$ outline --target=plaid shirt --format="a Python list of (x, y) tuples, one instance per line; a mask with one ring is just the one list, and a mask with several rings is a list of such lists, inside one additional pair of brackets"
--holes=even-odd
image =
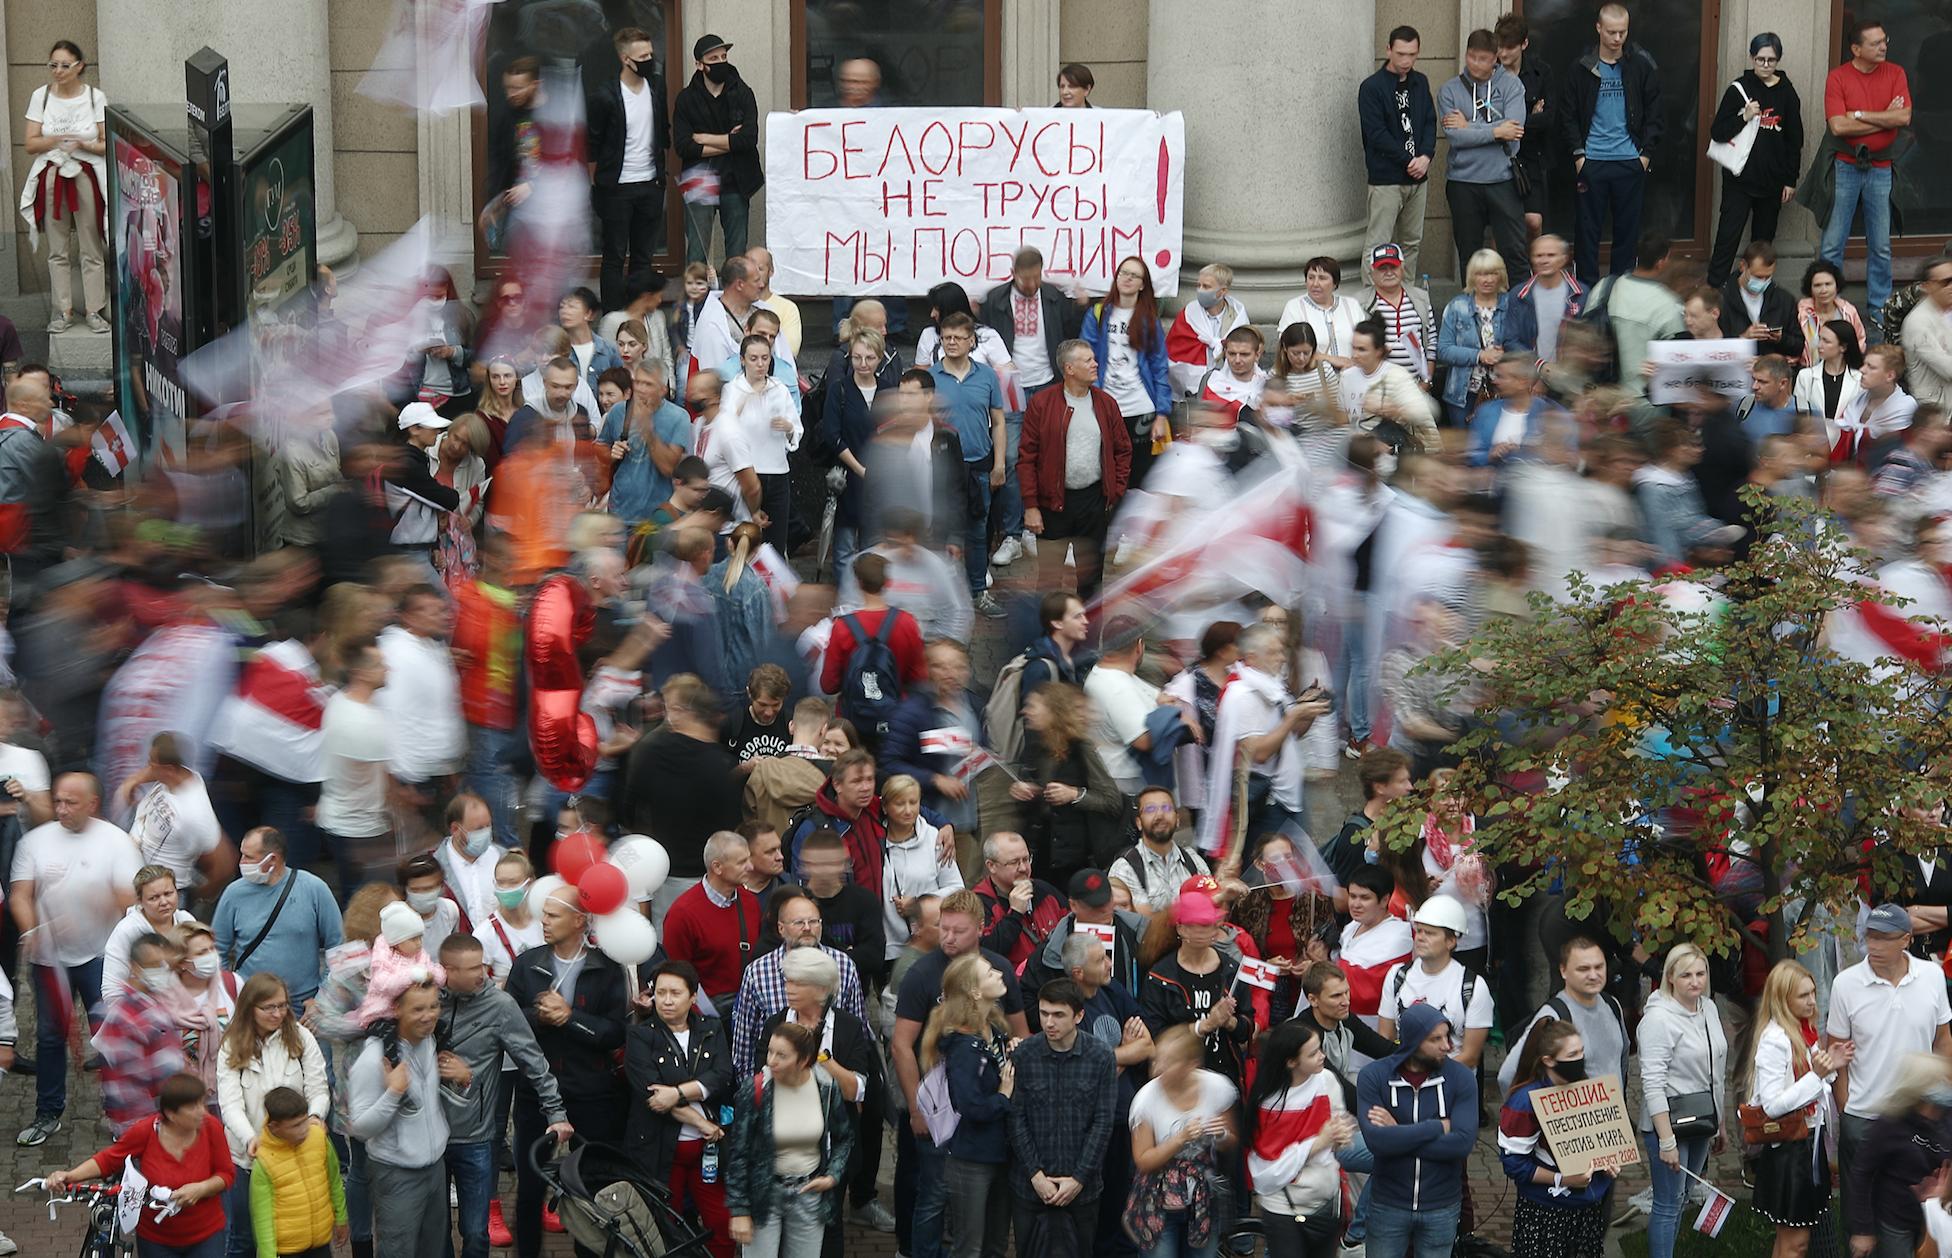
[(1105, 1152), (1117, 1121), (1117, 1069), (1113, 1050), (1087, 1027), (1081, 1027), (1071, 1051), (1056, 1053), (1042, 1034), (1023, 1041), (1014, 1054), (1016, 1077), (1009, 1118), (1009, 1131), (1015, 1156), (1011, 1176), (1017, 1197), (1035, 1201), (1030, 1178), (1039, 1170), (1052, 1177), (1074, 1177), (1081, 1183), (1081, 1198), (1098, 1195)]
[[(736, 1078), (746, 1079), (756, 1072), (763, 1058), (760, 1036), (767, 1021), (787, 1005), (781, 962), (787, 948), (783, 945), (760, 957), (745, 969), (737, 998), (733, 1020), (732, 1045)], [(867, 1023), (862, 985), (856, 967), (846, 954), (821, 943), (820, 948), (834, 959), (839, 968), (837, 1002), (840, 1008), (855, 1015), (866, 1027)]]
[(179, 1031), (173, 1020), (152, 996), (132, 988), (110, 1006), (94, 1043), (102, 1057), (101, 1086), (104, 1114), (117, 1135), (140, 1119), (156, 1112), (156, 1095), (166, 1078), (185, 1069), (186, 1061)]

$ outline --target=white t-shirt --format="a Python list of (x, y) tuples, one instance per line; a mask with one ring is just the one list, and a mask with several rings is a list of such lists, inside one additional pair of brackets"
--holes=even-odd
[(1932, 1052), (1938, 1028), (1952, 1020), (1943, 973), (1934, 962), (1908, 956), (1909, 970), (1895, 986), (1873, 974), (1868, 959), (1843, 969), (1832, 982), (1825, 1030), (1832, 1039), (1855, 1041), (1855, 1055), (1850, 1066), (1846, 1114), (1867, 1119), (1879, 1116), (1904, 1055)]
[[(1420, 961), (1414, 959), (1392, 968), (1385, 977), (1381, 991), (1378, 1012), (1379, 1019), (1398, 1020), (1400, 1009), (1419, 1004), (1431, 1004), (1441, 1009), (1451, 1024), (1454, 1038), (1453, 1057), (1461, 1052), (1464, 1032), (1471, 1029), (1489, 1029), (1493, 1020), (1493, 1005), (1488, 981), (1482, 975), (1476, 979), (1468, 1010), (1462, 1007), (1465, 967), (1454, 959), (1434, 977), (1425, 971)], [(1407, 969), (1398, 1001), (1396, 986), (1398, 973)]]
[(743, 424), (722, 412), (710, 425), (700, 425), (697, 430), (698, 455), (706, 462), (710, 483), (727, 491), (734, 501), (734, 523), (752, 518), (739, 482), (738, 472), (756, 468), (749, 437)]
[[(126, 989), (130, 967), (130, 951), (136, 939), (147, 933), (159, 933), (143, 914), (139, 905), (129, 907), (112, 932), (104, 948), (101, 989), (104, 1001), (112, 1000)], [(172, 920), (177, 924), (195, 920), (194, 915), (178, 908)]]
[(173, 871), (180, 888), (191, 888), (198, 858), (217, 847), (221, 829), (202, 779), (193, 772), (181, 786), (168, 790), (158, 783), (151, 784), (137, 804), (130, 832), (140, 848), (144, 864), (159, 864)]
[(48, 792), (51, 788), (51, 777), (45, 758), (38, 751), (0, 742), (0, 782), (10, 778), (19, 780), (24, 790), (31, 792)]
[(1091, 393), (1087, 391), (1082, 397), (1071, 396), (1067, 389), (1065, 397), (1069, 410), (1066, 432), (1064, 485), (1068, 489), (1082, 489), (1101, 482), (1104, 477), (1101, 451), (1102, 437), (1097, 421)]
[(30, 830), (17, 846), (11, 870), (12, 882), (33, 881), (40, 935), (26, 951), (37, 964), (81, 966), (103, 955), (109, 937), (125, 912), (115, 899), (120, 890), (133, 890), (133, 879), (141, 865), (141, 857), (129, 834), (100, 818), (91, 819), (78, 834), (53, 821)]
[(1156, 409), (1140, 373), (1137, 354), (1130, 343), (1129, 328), (1133, 311), (1107, 303), (1103, 311), (1108, 350), (1104, 387), (1118, 403), (1123, 416), (1130, 417), (1155, 413)]
[(656, 178), (656, 156), (652, 148), (652, 100), (650, 83), (644, 82), (634, 91), (620, 81), (626, 128), (622, 162), (619, 177), (619, 184), (647, 182)]
[(442, 869), (448, 885), (471, 921), (484, 920), (496, 907), (494, 878), (496, 865), (507, 852), (501, 845), (491, 842), (483, 853), (472, 861), (455, 848), (450, 838), (444, 838), (435, 848), (435, 856)]
[(98, 126), (105, 121), (105, 110), (96, 91), (85, 86), (77, 96), (66, 98), (55, 95), (51, 87), (30, 96), (25, 119), (41, 123), (43, 135), (55, 137), (75, 136), (91, 140), (95, 138)]
[(394, 775), (410, 782), (422, 782), (457, 771), (465, 760), (467, 737), (460, 704), (459, 680), (447, 643), (421, 637), (396, 624), (380, 634), (378, 642), (387, 666), (387, 682), (373, 700), (390, 721), (389, 744)]
[(376, 703), (363, 703), (340, 692), (328, 700), (322, 720), (325, 774), (317, 810), (317, 824), (329, 833), (348, 838), (368, 838), (388, 833), (392, 827), (386, 797), (388, 753), (388, 718)]
[(1149, 1124), (1155, 1143), (1163, 1142), (1188, 1123), (1229, 1114), (1238, 1096), (1238, 1089), (1228, 1078), (1216, 1072), (1200, 1069), (1197, 1073), (1200, 1092), (1192, 1110), (1180, 1110), (1168, 1097), (1159, 1079), (1153, 1079), (1140, 1088), (1129, 1108), (1129, 1127), (1134, 1130), (1142, 1123)]
[(1083, 689), (1094, 705), (1091, 733), (1107, 769), (1125, 794), (1135, 794), (1143, 784), (1140, 766), (1129, 750), (1129, 744), (1146, 733), (1146, 718), (1159, 704), (1159, 688), (1129, 672), (1101, 667), (1093, 670), (1086, 679)]
[[(516, 955), (544, 943), (540, 918), (532, 916), (527, 925), (519, 928), (507, 922), (498, 910), (475, 928), (474, 935), (483, 945), (484, 959), (491, 977), (497, 984), (505, 984)], [(513, 955), (502, 941), (503, 933), (514, 950)]]

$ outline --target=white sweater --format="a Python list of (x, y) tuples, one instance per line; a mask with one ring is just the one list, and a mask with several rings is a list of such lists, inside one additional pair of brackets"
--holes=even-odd
[(264, 1097), (277, 1087), (290, 1087), (305, 1095), (309, 1113), (323, 1119), (331, 1107), (324, 1058), (313, 1032), (301, 1025), (296, 1028), (302, 1043), (301, 1059), (294, 1061), (279, 1034), (260, 1040), (257, 1058), (240, 1070), (231, 1068), (228, 1049), (220, 1049), (216, 1084), (220, 1111), (234, 1164), (249, 1167), (251, 1160), (246, 1150), (265, 1122)]

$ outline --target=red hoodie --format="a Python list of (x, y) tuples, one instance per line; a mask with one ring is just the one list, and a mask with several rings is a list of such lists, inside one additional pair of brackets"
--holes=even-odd
[(790, 837), (790, 855), (796, 872), (801, 845), (812, 830), (824, 826), (842, 834), (851, 864), (852, 881), (870, 890), (878, 900), (882, 897), (886, 826), (880, 798), (877, 794), (857, 816), (849, 817), (838, 804), (832, 779), (821, 785), (814, 796), (812, 815), (806, 817)]

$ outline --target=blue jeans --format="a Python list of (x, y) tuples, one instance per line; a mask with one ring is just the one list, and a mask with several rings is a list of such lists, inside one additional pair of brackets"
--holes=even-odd
[(226, 1234), (222, 1229), (204, 1240), (188, 1246), (174, 1246), (140, 1237), (136, 1238), (136, 1258), (222, 1258), (225, 1253)]
[[(1343, 1170), (1368, 1176), (1374, 1171), (1374, 1157), (1358, 1129), (1351, 1144), (1336, 1152), (1336, 1160)], [(1372, 1180), (1365, 1178), (1346, 1232), (1346, 1238), (1349, 1244), (1360, 1244), (1365, 1236)]]
[(1341, 626), (1341, 639), (1332, 671), (1341, 681), (1340, 708), (1345, 717), (1351, 737), (1365, 742), (1371, 734), (1370, 683), (1365, 639), (1368, 594), (1352, 591)]
[(1365, 1258), (1449, 1258), (1456, 1240), (1459, 1217), (1459, 1205), (1440, 1210), (1425, 1209), (1415, 1210), (1372, 1203), (1368, 1213)]
[(1152, 1247), (1144, 1252), (1147, 1258), (1216, 1258), (1220, 1239), (1216, 1232), (1205, 1246), (1193, 1247), (1186, 1243), (1186, 1232), (1189, 1216), (1185, 1211), (1179, 1211), (1167, 1215), (1165, 1228)]
[(1856, 212), (1862, 206), (1867, 248), (1867, 327), (1877, 322), (1892, 290), (1891, 245), (1890, 241), (1892, 174), (1890, 166), (1866, 168), (1840, 161), (1836, 166), (1833, 206), (1820, 243), (1819, 256), (1840, 266)]
[(487, 803), (491, 814), (495, 841), (506, 848), (518, 849), (523, 846), (516, 829), (519, 807), (514, 766), (524, 751), (525, 735), (520, 728), (501, 730), (469, 724), (468, 729), (468, 757), (464, 772), (464, 785)]
[(843, 580), (853, 559), (860, 550), (860, 526), (836, 522), (833, 539), (832, 573), (836, 584)]
[(916, 1195), (911, 1227), (913, 1248), (910, 1252), (913, 1258), (947, 1258), (944, 1243), (944, 1222), (947, 1206), (946, 1151), (936, 1148), (926, 1136), (916, 1136), (915, 1145), (919, 1160)]
[(372, 1213), (366, 1166), (364, 1143), (340, 1133), (333, 1133), (333, 1139), (344, 1178), (350, 1237), (363, 1243), (372, 1239)]
[(228, 1239), (225, 1251), (229, 1258), (256, 1258), (258, 1250), (255, 1240), (250, 1204), (251, 1171), (249, 1167), (235, 1167), (236, 1177), (232, 1187), (226, 1192), (225, 1205), (228, 1218)]
[[(1678, 1233), (1680, 1219), (1687, 1201), (1691, 1181), (1678, 1170), (1670, 1170), (1660, 1159), (1658, 1133), (1651, 1130), (1644, 1133), (1654, 1196), (1653, 1208), (1648, 1228), (1648, 1258), (1672, 1258)], [(1710, 1139), (1700, 1138), (1678, 1142), (1682, 1166), (1698, 1175), (1703, 1172), (1710, 1150)]]
[(36, 1042), (38, 1065), (36, 1077), (36, 1117), (60, 1116), (65, 1111), (66, 1091), (68, 1026), (51, 1009), (51, 997), (62, 983), (86, 1011), (91, 1035), (100, 1025), (102, 959), (98, 957), (82, 965), (63, 967), (34, 966), (34, 997), (36, 1017)]
[(721, 187), (718, 205), (685, 203), (684, 210), (687, 262), (707, 261), (714, 217), (723, 228), (727, 258), (747, 251), (749, 200), (746, 196)]
[(985, 594), (990, 558), (987, 546), (989, 509), (992, 493), (989, 476), (994, 465), (992, 453), (978, 459), (965, 461), (966, 507), (968, 515), (965, 525), (964, 562), (972, 600)]
[[(461, 1258), (489, 1258), (488, 1226), (490, 1202), (495, 1192), (497, 1180), (495, 1146), (493, 1140), (469, 1143), (450, 1143), (446, 1156), (447, 1172), (457, 1194), (459, 1232), (462, 1238)], [(452, 1258), (453, 1247), (451, 1235), (448, 1240), (446, 1252)]]

